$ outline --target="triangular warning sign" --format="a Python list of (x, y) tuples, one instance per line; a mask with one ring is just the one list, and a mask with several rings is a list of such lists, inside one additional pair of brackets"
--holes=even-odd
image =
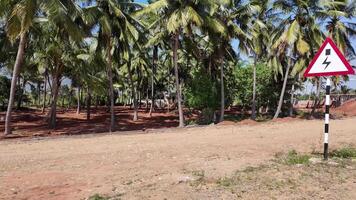
[(344, 75), (355, 74), (354, 70), (343, 55), (332, 40), (331, 38), (326, 38), (326, 39), (307, 69), (304, 74), (304, 77), (319, 76), (329, 76)]

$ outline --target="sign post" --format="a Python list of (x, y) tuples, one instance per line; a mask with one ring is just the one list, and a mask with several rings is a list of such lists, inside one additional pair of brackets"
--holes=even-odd
[(304, 77), (318, 77), (322, 76), (327, 78), (326, 87), (325, 113), (325, 119), (324, 142), (324, 159), (327, 160), (328, 158), (329, 138), (329, 134), (330, 130), (329, 127), (331, 98), (330, 100), (331, 80), (331, 76), (356, 74), (355, 73), (351, 66), (332, 40), (331, 38), (327, 38), (323, 44), (304, 73)]
[(331, 81), (330, 77), (327, 78), (326, 87), (326, 92), (325, 109), (325, 122), (324, 139), (324, 160), (327, 160), (328, 158), (328, 146), (329, 140), (328, 142), (329, 136), (329, 122), (330, 116), (329, 112), (331, 103), (330, 102), (330, 95), (331, 85)]

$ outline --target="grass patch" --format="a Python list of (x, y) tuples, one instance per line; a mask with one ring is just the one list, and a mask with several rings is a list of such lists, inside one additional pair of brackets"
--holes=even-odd
[(356, 158), (356, 148), (352, 147), (345, 147), (340, 149), (330, 152), (332, 153), (329, 154), (333, 157), (342, 158), (346, 159), (344, 158)]
[(223, 178), (218, 179), (216, 182), (217, 185), (221, 187), (231, 187), (237, 184), (236, 183), (236, 182), (234, 178), (227, 177), (223, 177)]
[[(310, 120), (311, 119), (323, 119), (325, 115), (324, 116), (324, 112), (318, 111), (315, 112), (313, 116), (311, 115), (310, 111), (304, 111), (300, 110), (296, 112), (296, 116), (302, 119), (306, 119)], [(333, 116), (329, 116), (332, 118), (333, 118)]]
[(196, 179), (192, 182), (191, 183), (190, 182), (191, 186), (195, 186), (196, 187), (202, 185), (205, 181), (205, 171), (203, 170), (195, 170), (197, 171), (192, 171), (192, 175), (196, 177)]
[(280, 161), (280, 162), (284, 164), (290, 165), (305, 164), (303, 165), (309, 164), (309, 160), (311, 157), (310, 155), (304, 154), (300, 154), (295, 151), (296, 150), (291, 150), (285, 155), (277, 154), (276, 156)]
[(123, 195), (122, 193), (118, 193), (118, 194), (111, 196), (102, 195), (98, 194), (94, 194), (94, 195), (89, 197), (88, 200), (120, 200)]
[(193, 126), (198, 124), (197, 121), (198, 120), (193, 119), (189, 119), (187, 120), (186, 121), (186, 125), (189, 126)]
[[(356, 163), (344, 157), (348, 158), (354, 156), (354, 149), (350, 148), (344, 148), (337, 151), (337, 155), (342, 158), (338, 159), (334, 159), (337, 164), (329, 164), (325, 162), (314, 162), (309, 160), (313, 155), (296, 152), (294, 149), (286, 153), (280, 153), (276, 154), (276, 158), (270, 162), (254, 167), (248, 167), (238, 171), (230, 176), (226, 176), (216, 179), (214, 184), (206, 186), (215, 190), (224, 191), (228, 195), (232, 194), (240, 198), (248, 198), (252, 197), (255, 199), (278, 199), (281, 195), (293, 199), (299, 198), (303, 199), (307, 199), (311, 198), (310, 194), (306, 193), (304, 189), (306, 186), (313, 189), (313, 193), (317, 195), (316, 199), (320, 198), (330, 191), (330, 187), (329, 183), (332, 182), (341, 187), (342, 184), (352, 184), (353, 169), (356, 167)], [(333, 193), (335, 198), (345, 193), (347, 189), (337, 193)], [(299, 167), (300, 163), (304, 167)], [(315, 184), (319, 186), (314, 188)], [(321, 159), (321, 155), (317, 156)]]
[(243, 120), (248, 118), (249, 117), (242, 114), (225, 114), (224, 116), (224, 120), (226, 121), (239, 122)]
[(94, 195), (89, 197), (88, 200), (109, 200), (109, 197), (102, 196), (98, 194), (96, 194)]

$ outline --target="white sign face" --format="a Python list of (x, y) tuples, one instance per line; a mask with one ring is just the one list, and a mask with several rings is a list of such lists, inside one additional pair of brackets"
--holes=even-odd
[(316, 76), (328, 76), (343, 75), (354, 74), (354, 71), (351, 66), (346, 60), (345, 58), (330, 38), (327, 38), (326, 40), (310, 64), (304, 75), (305, 77)]

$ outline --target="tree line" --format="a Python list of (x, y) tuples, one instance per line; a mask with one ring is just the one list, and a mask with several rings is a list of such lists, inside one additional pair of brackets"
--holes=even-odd
[[(164, 99), (166, 94), (171, 94), (174, 104), (166, 109), (178, 109), (179, 127), (185, 126), (185, 108), (200, 110), (210, 121), (223, 122), (227, 106), (239, 105), (251, 110), (251, 118), (255, 119), (261, 109), (272, 111), (274, 118), (281, 116), (285, 107), (289, 107), (289, 114), (293, 113), (293, 104), (297, 89), (302, 87), (306, 80), (301, 76), (325, 38), (330, 36), (346, 56), (351, 59), (356, 55), (350, 39), (355, 36), (356, 25), (352, 20), (355, 16), (355, 2), (346, 0), (247, 0), (149, 0), (147, 5), (127, 0), (3, 0), (0, 3), (0, 68), (5, 68), (12, 73), (11, 82), (4, 77), (0, 78), (2, 93), (0, 97), (3, 107), (7, 106), (4, 135), (11, 134), (11, 116), (14, 103), (20, 108), (25, 96), (26, 86), (30, 88), (32, 97), (44, 113), (48, 105), (48, 125), (50, 129), (56, 128), (56, 120), (57, 106), (61, 100), (70, 106), (76, 102), (79, 114), (84, 94), (87, 107), (87, 118), (90, 119), (90, 108), (94, 100), (96, 105), (107, 105), (110, 116), (109, 131), (115, 131), (115, 104), (130, 104), (133, 108), (133, 121), (138, 119), (138, 110), (143, 99), (146, 99), (147, 112), (152, 113), (155, 108), (155, 99)], [(323, 82), (322, 77), (307, 80), (315, 85), (316, 89), (313, 112), (315, 112)], [(348, 77), (337, 77), (332, 80), (336, 86), (343, 81), (347, 81)], [(252, 61), (249, 65), (241, 58), (247, 58)], [(70, 84), (64, 84), (65, 80), (69, 80)]]

